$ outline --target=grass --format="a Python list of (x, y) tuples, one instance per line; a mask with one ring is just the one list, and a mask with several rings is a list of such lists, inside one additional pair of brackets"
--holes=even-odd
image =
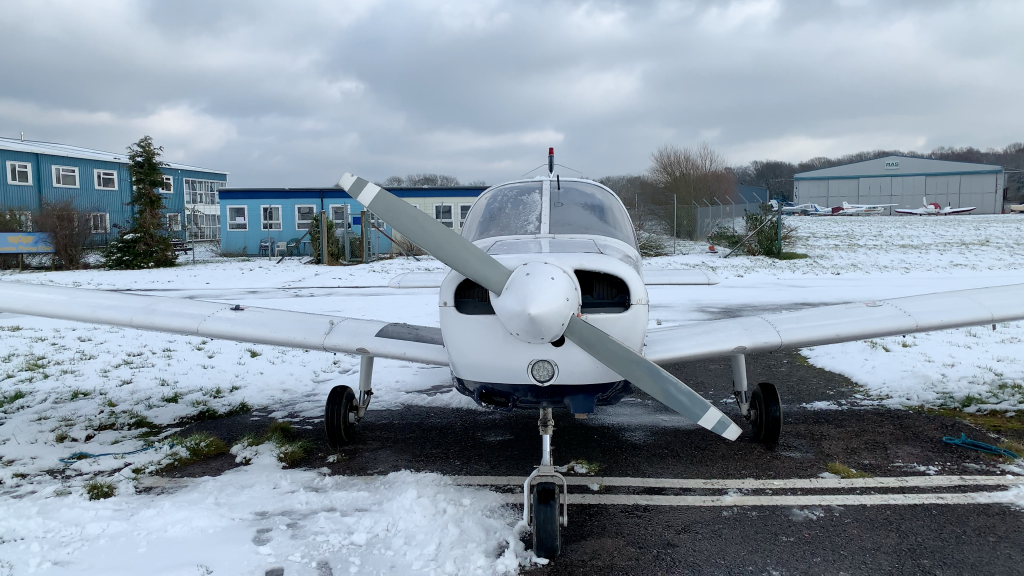
[(839, 476), (844, 479), (859, 478), (870, 478), (874, 476), (872, 474), (860, 471), (857, 471), (839, 462), (832, 462), (827, 465), (826, 468), (829, 473)]
[(74, 401), (80, 398), (88, 398), (92, 393), (91, 391), (77, 388), (71, 390), (68, 397), (69, 401)]
[(0, 326), (0, 332), (18, 332), (23, 330), (24, 328), (18, 325), (11, 325), (9, 326)]
[(106, 499), (113, 497), (116, 493), (116, 487), (111, 481), (93, 480), (83, 485), (90, 501)]
[(1001, 435), (1013, 435), (1019, 437), (1024, 437), (1024, 413), (1018, 413), (1012, 416), (1006, 416), (1005, 412), (969, 413), (959, 409), (951, 408), (940, 408), (938, 409), (926, 409), (927, 412), (961, 420), (989, 431)]
[(0, 394), (0, 409), (14, 403), (26, 397), (27, 397), (27, 393), (19, 389), (17, 389), (12, 392), (5, 394)]
[(808, 254), (793, 252), (784, 251), (774, 258), (781, 260), (794, 260), (805, 259), (810, 258)]
[(313, 445), (310, 440), (297, 438), (295, 431), (291, 424), (287, 422), (276, 421), (271, 423), (264, 434), (248, 434), (241, 439), (240, 444), (245, 447), (258, 446), (269, 441), (274, 445), (276, 458), (280, 462), (288, 466), (295, 466), (310, 455)]
[(183, 450), (173, 454), (168, 465), (173, 466), (181, 466), (195, 463), (228, 451), (227, 445), (220, 439), (206, 432), (198, 432), (185, 437), (173, 436), (169, 439), (174, 445)]
[(178, 404), (183, 395), (180, 391), (177, 390), (172, 393), (161, 397), (160, 400), (165, 403), (172, 404)]
[(256, 358), (262, 355), (262, 352), (254, 348), (249, 347), (244, 350), (248, 352), (251, 358)]
[(179, 420), (178, 422), (184, 424), (210, 420), (223, 417), (228, 417), (251, 412), (253, 408), (250, 404), (243, 400), (224, 411), (220, 411), (210, 406), (204, 400), (199, 400), (192, 405), (199, 408), (197, 411)]

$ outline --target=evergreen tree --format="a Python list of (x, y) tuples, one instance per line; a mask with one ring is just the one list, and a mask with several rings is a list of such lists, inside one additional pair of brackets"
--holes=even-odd
[(114, 269), (135, 269), (174, 266), (176, 258), (170, 238), (166, 233), (163, 224), (163, 198), (159, 191), (163, 185), (163, 175), (159, 167), (167, 165), (159, 159), (164, 147), (154, 145), (152, 138), (147, 135), (128, 147), (129, 171), (133, 189), (130, 204), (133, 212), (130, 228), (121, 232), (117, 239), (110, 242), (105, 253), (106, 267)]

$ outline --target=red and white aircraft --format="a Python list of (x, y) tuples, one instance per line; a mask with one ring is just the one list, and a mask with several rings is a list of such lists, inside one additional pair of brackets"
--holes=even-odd
[(900, 214), (919, 215), (949, 215), (967, 213), (977, 209), (974, 207), (952, 208), (950, 204), (946, 208), (942, 208), (938, 203), (928, 203), (926, 197), (923, 198), (924, 204), (923, 208), (913, 209), (894, 209), (893, 211)]

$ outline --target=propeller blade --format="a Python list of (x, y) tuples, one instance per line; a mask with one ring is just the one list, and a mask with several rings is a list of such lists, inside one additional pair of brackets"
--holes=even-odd
[(578, 316), (572, 315), (564, 333), (565, 337), (624, 378), (662, 403), (703, 427), (730, 440), (735, 440), (743, 430), (705, 399), (660, 367)]
[(339, 182), (339, 186), (368, 209), (380, 217), (401, 234), (437, 259), (493, 293), (500, 295), (512, 272), (471, 242), (422, 211), (380, 187), (346, 172)]

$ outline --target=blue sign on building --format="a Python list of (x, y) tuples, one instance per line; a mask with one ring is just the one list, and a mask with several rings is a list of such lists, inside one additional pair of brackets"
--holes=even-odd
[(42, 233), (0, 232), (0, 254), (23, 254), (54, 253), (51, 241), (50, 233)]

